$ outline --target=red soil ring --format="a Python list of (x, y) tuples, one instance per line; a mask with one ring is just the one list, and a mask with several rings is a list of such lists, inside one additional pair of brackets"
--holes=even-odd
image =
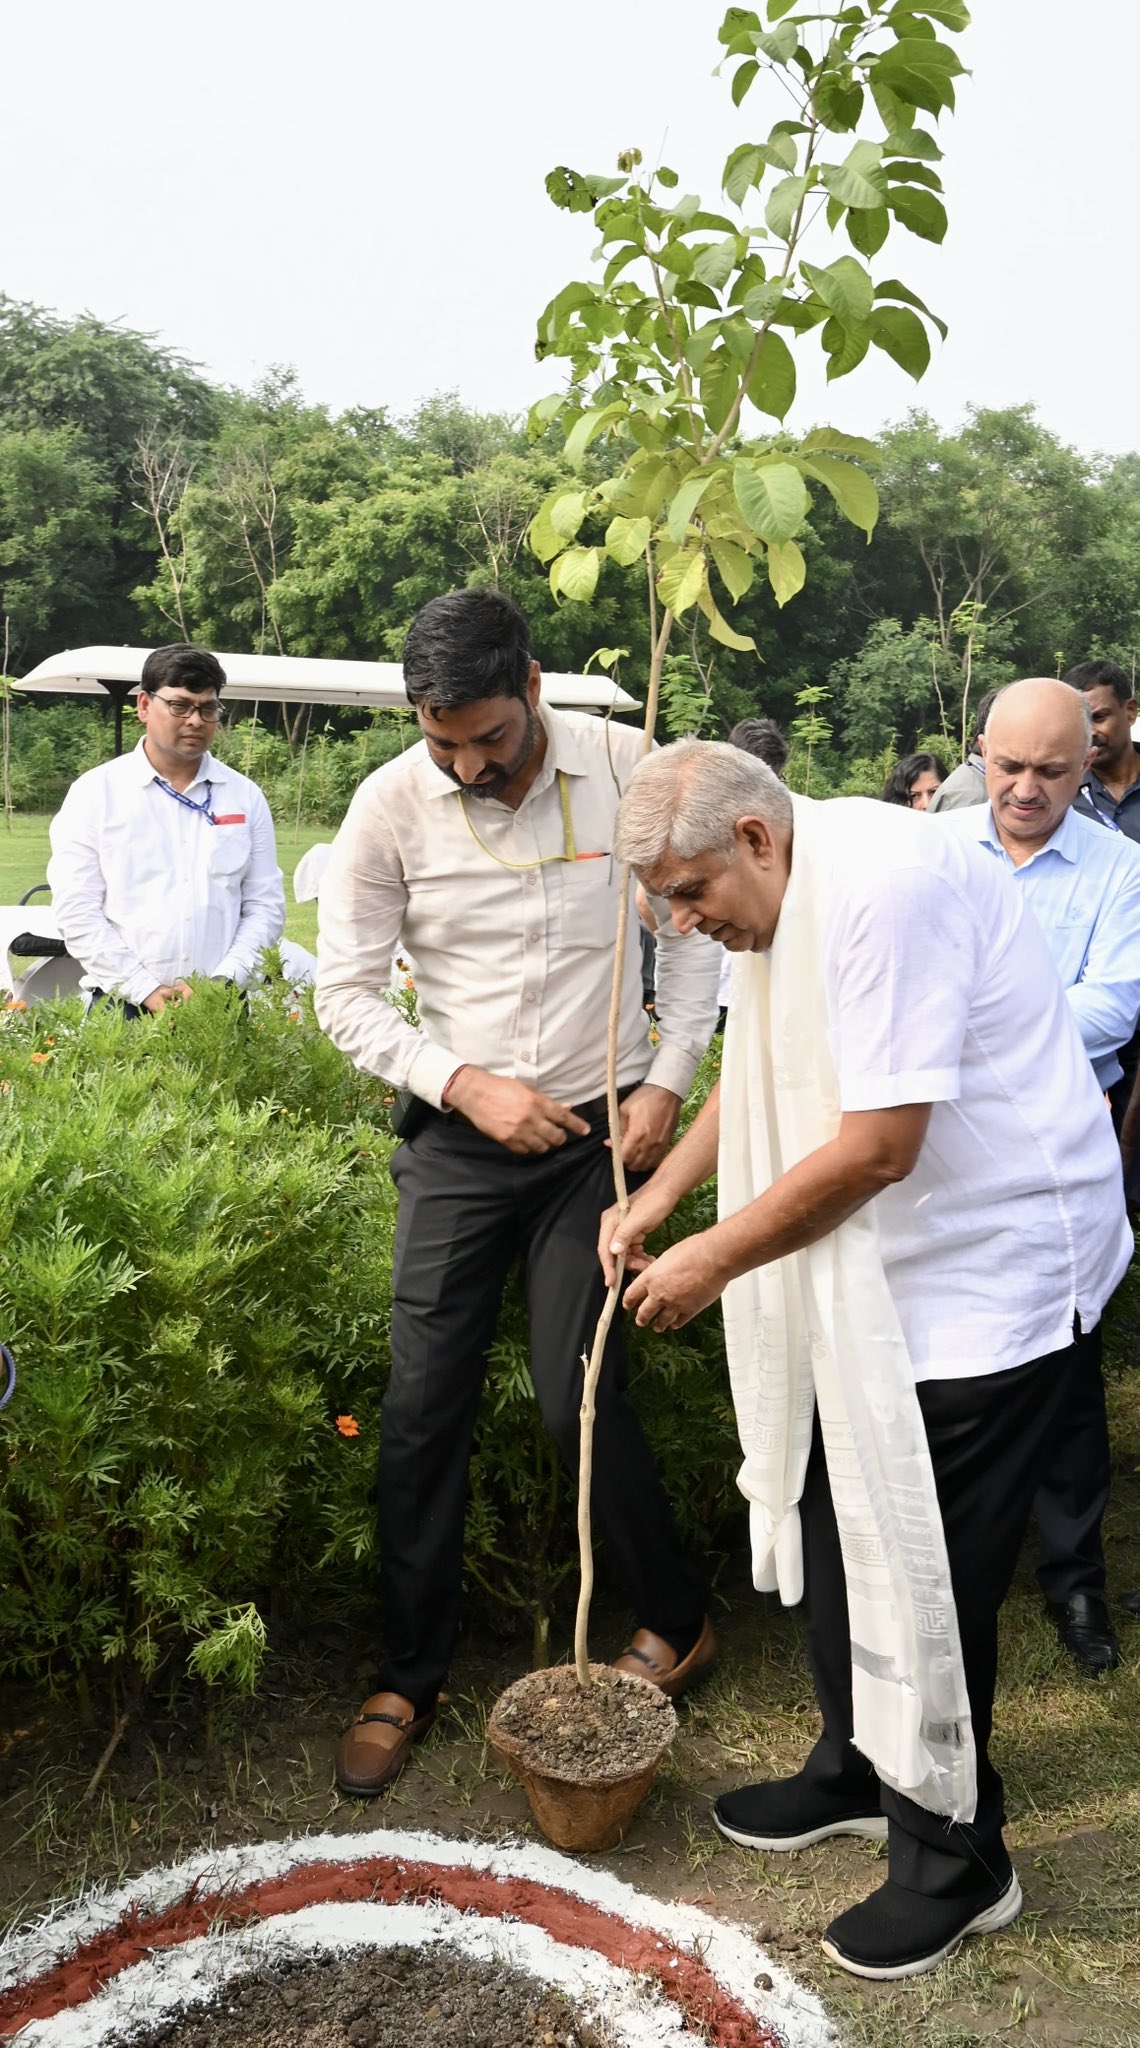
[(704, 2027), (714, 2048), (784, 2048), (780, 2035), (723, 1990), (703, 1963), (661, 1937), (566, 1892), (523, 1878), (498, 1878), (470, 1868), (374, 1857), (348, 1864), (328, 1862), (298, 1865), (284, 1875), (234, 1890), (191, 1894), (170, 1910), (147, 1918), (129, 1911), (116, 1926), (80, 1944), (71, 1956), (37, 1979), (0, 1994), (0, 2040), (11, 2040), (28, 2024), (84, 2003), (121, 1971), (161, 1950), (218, 1930), (319, 1904), (364, 1901), (438, 1903), (489, 1918), (508, 1917), (539, 1926), (560, 1943), (594, 1952), (619, 1967), (654, 1978), (692, 2027)]

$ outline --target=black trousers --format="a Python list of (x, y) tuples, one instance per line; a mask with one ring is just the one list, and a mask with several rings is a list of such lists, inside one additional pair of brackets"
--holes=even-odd
[[(459, 1623), (467, 1469), (479, 1397), (506, 1277), (516, 1257), (522, 1259), (531, 1341), (530, 1372), (543, 1419), (572, 1475), (577, 1473), (583, 1350), (588, 1352), (605, 1292), (596, 1251), (599, 1216), (614, 1199), (604, 1111), (591, 1116), (592, 1132), (542, 1156), (516, 1157), (458, 1117), (433, 1113), (391, 1159), (400, 1198), (394, 1261), (390, 1380), (382, 1404), (377, 1493), (386, 1654), (378, 1683), (420, 1704), (433, 1697), (445, 1676)], [(591, 1507), (637, 1623), (667, 1637), (698, 1624), (707, 1604), (703, 1575), (681, 1546), (668, 1501), (628, 1392), (620, 1312), (612, 1326), (597, 1394)]]
[(1107, 1581), (1101, 1528), (1110, 1493), (1111, 1458), (1102, 1363), (1102, 1332), (1100, 1324), (1079, 1343), (1077, 1366), (1047, 1454), (1033, 1509), (1041, 1541), (1037, 1577), (1043, 1594), (1049, 1600), (1064, 1601), (1079, 1593), (1103, 1598)]
[(817, 1418), (801, 1508), (805, 1578), (804, 1601), (807, 1649), (825, 1729), (805, 1765), (805, 1774), (820, 1791), (847, 1802), (877, 1797), (889, 1820), (889, 1877), (908, 1889), (931, 1896), (967, 1895), (1008, 1877), (1010, 1865), (1002, 1837), (1004, 1814), (1002, 1782), (988, 1755), (997, 1667), (997, 1616), (1012, 1579), (1046, 1450), (1088, 1338), (1079, 1338), (1068, 1348), (1008, 1371), (977, 1378), (922, 1382), (918, 1387), (945, 1533), (977, 1753), (978, 1801), (974, 1823), (954, 1824), (879, 1784), (872, 1765), (854, 1746), (847, 1600), (842, 1558)]

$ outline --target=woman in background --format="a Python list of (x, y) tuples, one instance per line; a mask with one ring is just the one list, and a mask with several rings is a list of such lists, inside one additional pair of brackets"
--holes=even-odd
[(927, 809), (931, 797), (945, 779), (946, 771), (941, 761), (931, 753), (918, 753), (901, 758), (883, 785), (882, 801), (923, 811)]

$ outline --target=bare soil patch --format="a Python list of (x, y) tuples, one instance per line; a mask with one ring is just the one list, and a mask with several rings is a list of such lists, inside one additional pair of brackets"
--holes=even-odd
[(343, 1957), (329, 1954), (267, 1966), (230, 1985), (218, 2000), (132, 2037), (131, 2048), (264, 2048), (443, 2048), (443, 2043), (464, 2048), (612, 2048), (613, 2036), (577, 2012), (567, 1999), (499, 1963), (480, 1963), (446, 1950), (360, 1950)]

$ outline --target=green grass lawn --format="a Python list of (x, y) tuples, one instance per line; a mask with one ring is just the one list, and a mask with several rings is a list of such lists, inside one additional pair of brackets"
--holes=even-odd
[[(16, 903), (33, 885), (44, 882), (49, 854), (48, 816), (16, 813), (11, 820), (0, 823), (0, 904)], [(297, 905), (292, 894), (292, 871), (302, 855), (316, 842), (333, 839), (334, 828), (327, 826), (304, 826), (299, 830), (288, 824), (277, 829), (278, 858), (285, 876), (287, 909), (285, 936), (314, 952), (316, 947), (317, 921), (315, 901)], [(46, 896), (36, 900), (46, 902)]]

